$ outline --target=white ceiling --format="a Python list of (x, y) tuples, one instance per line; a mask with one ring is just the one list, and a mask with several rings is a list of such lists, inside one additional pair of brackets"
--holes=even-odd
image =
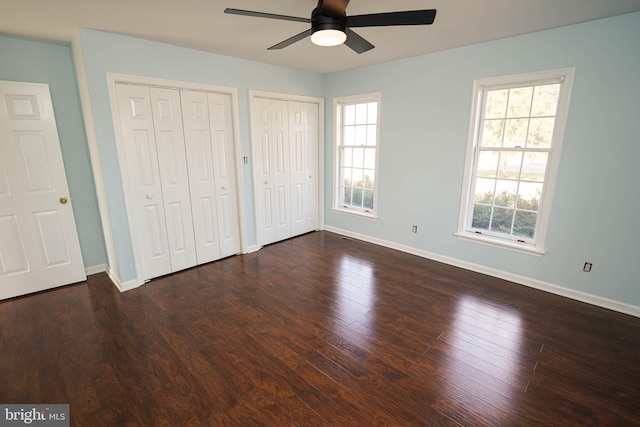
[(309, 18), (318, 0), (21, 0), (0, 0), (0, 34), (69, 43), (78, 28), (88, 28), (118, 33), (190, 48), (320, 73), (334, 72), (532, 32), (633, 12), (640, 11), (640, 0), (398, 0), (393, 2), (381, 0), (352, 0), (347, 10), (347, 15), (436, 8), (438, 13), (432, 26), (359, 28), (354, 30), (377, 47), (359, 56), (344, 45), (328, 48), (314, 46), (308, 38), (281, 50), (267, 51), (268, 47), (307, 29), (307, 24), (302, 23), (223, 14), (223, 10), (228, 7)]

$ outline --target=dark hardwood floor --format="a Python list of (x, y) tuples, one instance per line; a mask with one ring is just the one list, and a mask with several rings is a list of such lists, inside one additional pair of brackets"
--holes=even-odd
[(234, 257), (155, 280), (136, 290), (120, 294), (104, 274), (91, 276), (87, 282), (0, 303), (0, 403), (70, 403), (72, 426), (188, 426), (350, 426), (623, 426), (640, 425), (640, 319), (628, 316), (367, 243), (349, 240), (321, 231), (272, 245), (254, 254)]

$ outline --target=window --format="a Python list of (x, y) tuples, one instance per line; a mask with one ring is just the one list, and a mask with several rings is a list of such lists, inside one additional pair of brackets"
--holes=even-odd
[(335, 108), (336, 130), (336, 167), (335, 180), (334, 209), (366, 216), (375, 217), (376, 210), (377, 166), (379, 138), (380, 108), (380, 94), (370, 94), (353, 97), (336, 98), (334, 102)]
[(484, 242), (542, 254), (544, 237), (549, 213), (552, 189), (555, 178), (573, 70), (566, 69), (547, 72), (474, 81), (474, 99), (467, 156), (465, 186), (463, 193), (458, 236)]

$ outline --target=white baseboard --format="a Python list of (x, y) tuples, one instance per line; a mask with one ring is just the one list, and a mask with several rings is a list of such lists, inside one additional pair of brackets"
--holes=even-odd
[(326, 230), (332, 232), (404, 252), (457, 267), (513, 282), (519, 284), (600, 307), (637, 317), (640, 317), (640, 307), (595, 295), (575, 290), (523, 276), (507, 272), (482, 265), (469, 262), (431, 252), (349, 231), (330, 226), (325, 226)]
[(88, 276), (100, 273), (105, 272), (107, 271), (107, 267), (106, 264), (100, 264), (95, 266), (87, 267), (85, 269), (85, 274)]
[(142, 285), (136, 280), (132, 280), (125, 282), (121, 282), (118, 276), (111, 270), (107, 270), (107, 274), (112, 282), (120, 292), (125, 292), (137, 288)]
[(259, 245), (253, 245), (247, 247), (245, 252), (242, 253), (244, 254), (248, 254), (253, 253), (258, 251), (263, 247)]

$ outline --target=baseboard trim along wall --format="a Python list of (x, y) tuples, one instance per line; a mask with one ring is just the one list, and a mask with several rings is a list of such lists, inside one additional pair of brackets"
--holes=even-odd
[(457, 267), (513, 282), (522, 285), (597, 306), (640, 318), (640, 307), (613, 300), (534, 279), (481, 265), (441, 255), (431, 252), (353, 232), (325, 225), (325, 230), (353, 238), (404, 252)]
[(125, 292), (137, 288), (142, 285), (136, 280), (131, 280), (127, 282), (121, 282), (117, 276), (112, 270), (106, 270), (107, 274), (110, 279), (120, 292)]
[(100, 273), (105, 272), (107, 271), (107, 267), (106, 264), (101, 264), (97, 265), (88, 267), (85, 268), (85, 274), (88, 276)]

